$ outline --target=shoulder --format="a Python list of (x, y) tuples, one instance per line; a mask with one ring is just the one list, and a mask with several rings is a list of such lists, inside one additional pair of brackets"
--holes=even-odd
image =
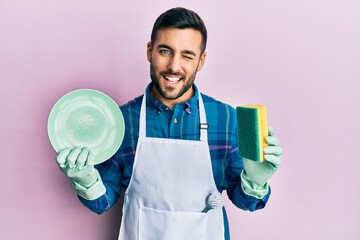
[(226, 103), (220, 101), (216, 99), (205, 94), (201, 94), (204, 103), (206, 114), (206, 118), (209, 125), (209, 132), (216, 132), (217, 134), (221, 133), (228, 134), (235, 134), (237, 131), (236, 111), (235, 108)]
[(236, 112), (235, 108), (228, 104), (218, 100), (205, 94), (201, 94), (204, 103), (206, 114), (206, 118), (209, 125), (208, 131), (209, 143), (213, 145), (230, 146), (236, 146), (237, 134), (237, 127)]
[(120, 108), (123, 112), (123, 110), (136, 109), (140, 109), (143, 97), (143, 95), (142, 95), (140, 96), (139, 96), (135, 98), (120, 106)]
[(120, 106), (120, 109), (122, 113), (125, 123), (126, 127), (126, 131), (131, 129), (128, 128), (136, 127), (138, 125), (140, 113), (141, 103), (142, 103), (143, 95), (141, 95)]
[(208, 113), (209, 112), (217, 114), (221, 113), (226, 112), (231, 116), (233, 116), (236, 112), (235, 108), (228, 104), (214, 98), (210, 96), (203, 93), (201, 93), (202, 98), (204, 103), (205, 109)]

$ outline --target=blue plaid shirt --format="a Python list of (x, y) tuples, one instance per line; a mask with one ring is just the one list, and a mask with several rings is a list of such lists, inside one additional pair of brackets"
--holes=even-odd
[[(209, 126), (208, 131), (208, 142), (212, 164), (214, 179), (219, 192), (226, 191), (229, 198), (239, 209), (254, 211), (264, 207), (268, 199), (270, 192), (262, 199), (258, 199), (244, 194), (241, 188), (240, 174), (243, 168), (242, 159), (238, 156), (237, 128), (236, 113), (234, 108), (228, 105), (218, 101), (206, 95), (202, 94), (206, 115), (207, 122)], [(143, 95), (120, 107), (125, 121), (125, 135), (122, 144), (117, 152), (112, 158), (96, 167), (99, 171), (103, 182), (106, 188), (106, 193), (97, 199), (90, 201), (79, 197), (81, 202), (91, 210), (99, 214), (109, 209), (117, 201), (120, 196), (121, 191), (126, 189), (131, 178), (139, 131), (139, 123), (140, 109)], [(198, 104), (198, 88), (194, 85), (195, 93), (193, 97), (186, 102), (176, 104), (173, 110), (151, 97), (150, 92), (152, 85), (151, 82), (146, 89), (147, 95), (146, 122), (147, 126), (146, 131), (147, 137), (170, 138), (175, 139), (196, 140), (200, 140), (200, 124)], [(225, 209), (224, 210), (224, 222), (226, 239), (229, 239), (228, 224)]]

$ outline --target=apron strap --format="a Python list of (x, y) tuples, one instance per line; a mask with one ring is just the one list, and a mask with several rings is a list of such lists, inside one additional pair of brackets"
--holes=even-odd
[(208, 127), (209, 127), (206, 120), (206, 116), (204, 104), (201, 95), (199, 91), (198, 98), (200, 100), (198, 100), (200, 116), (200, 140), (202, 141), (206, 141), (208, 140), (207, 131)]
[(139, 128), (139, 138), (145, 138), (146, 136), (146, 97), (146, 91), (145, 94), (143, 96), (142, 103), (140, 111)]
[[(200, 140), (203, 141), (207, 141), (208, 138), (207, 133), (208, 125), (206, 119), (206, 115), (203, 101), (200, 92), (198, 95), (199, 102), (198, 100), (200, 116)], [(139, 127), (139, 138), (145, 138), (146, 136), (146, 98), (147, 100), (146, 93), (143, 96), (140, 112)]]

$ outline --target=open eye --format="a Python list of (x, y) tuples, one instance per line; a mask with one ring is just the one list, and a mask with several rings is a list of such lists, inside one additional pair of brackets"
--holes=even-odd
[(167, 55), (171, 54), (171, 51), (167, 49), (162, 49), (158, 52), (160, 52), (160, 54)]

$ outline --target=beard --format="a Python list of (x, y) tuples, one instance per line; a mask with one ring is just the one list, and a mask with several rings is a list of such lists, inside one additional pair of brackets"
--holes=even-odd
[[(177, 99), (180, 97), (192, 87), (196, 77), (197, 69), (196, 70), (192, 75), (187, 78), (182, 74), (169, 71), (160, 72), (158, 77), (155, 71), (154, 65), (150, 62), (150, 75), (153, 85), (160, 94), (164, 99), (173, 100)], [(177, 88), (175, 87), (165, 86), (167, 87), (162, 88), (160, 84), (160, 78), (164, 75), (178, 75), (182, 77), (183, 78), (179, 81), (184, 81), (185, 84), (182, 87), (178, 93), (175, 92)]]

